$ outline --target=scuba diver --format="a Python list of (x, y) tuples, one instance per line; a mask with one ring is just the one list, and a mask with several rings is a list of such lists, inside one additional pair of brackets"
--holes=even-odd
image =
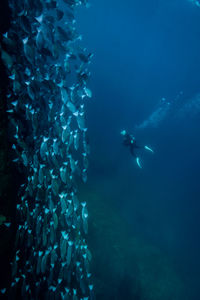
[(143, 167), (141, 166), (139, 157), (135, 154), (135, 150), (138, 149), (145, 149), (153, 153), (154, 152), (150, 147), (146, 146), (141, 146), (137, 145), (137, 144), (136, 140), (134, 136), (127, 133), (126, 130), (122, 130), (124, 131), (121, 131), (121, 135), (125, 136), (124, 137), (124, 139), (123, 144), (128, 147), (130, 147), (130, 151), (132, 156), (136, 159), (136, 162), (140, 169), (141, 168)]

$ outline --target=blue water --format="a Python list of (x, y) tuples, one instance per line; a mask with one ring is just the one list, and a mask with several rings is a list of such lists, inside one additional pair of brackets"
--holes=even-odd
[[(199, 106), (189, 105), (200, 91), (200, 8), (185, 0), (148, 0), (102, 1), (92, 0), (90, 9), (81, 9), (78, 16), (78, 24), (79, 30), (83, 35), (83, 43), (94, 55), (93, 61), (90, 67), (92, 75), (90, 82), (90, 87), (93, 92), (93, 99), (88, 101), (87, 110), (87, 119), (91, 146), (90, 169), (89, 181), (99, 183), (99, 188), (107, 190), (109, 194), (110, 203), (126, 220), (132, 231), (158, 247), (165, 253), (170, 256), (186, 287), (188, 299), (199, 299), (200, 289), (198, 285), (200, 278), (200, 203), (200, 187), (199, 183), (200, 157), (200, 144), (199, 140), (200, 128), (200, 113)], [(124, 128), (135, 135), (139, 143), (150, 145), (156, 153), (143, 153), (141, 157), (143, 168), (139, 169), (126, 148), (122, 144), (120, 132)], [(162, 97), (171, 102), (181, 91), (181, 98), (177, 106), (172, 106), (170, 113), (166, 115), (156, 128), (147, 127), (141, 130), (135, 130), (135, 126), (143, 122), (153, 113)], [(180, 110), (184, 111), (181, 116)]]

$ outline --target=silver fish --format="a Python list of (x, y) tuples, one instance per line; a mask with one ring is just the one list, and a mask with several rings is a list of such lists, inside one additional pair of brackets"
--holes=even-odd
[(77, 195), (74, 194), (74, 192), (72, 192), (71, 195), (73, 201), (74, 211), (78, 211), (77, 210), (79, 206), (79, 201)]
[(74, 142), (74, 146), (75, 150), (78, 150), (79, 146), (79, 135), (78, 130), (75, 130), (74, 139), (73, 138)]
[(67, 208), (67, 204), (65, 198), (66, 198), (64, 193), (60, 193), (62, 194), (59, 194), (61, 206), (62, 211), (61, 212), (62, 214), (66, 212)]
[(59, 153), (59, 146), (58, 139), (56, 138), (54, 139), (53, 140), (53, 150), (56, 155), (60, 154)]
[(86, 235), (87, 233), (88, 235), (88, 222), (86, 217), (84, 220), (83, 218), (83, 229)]
[(58, 247), (56, 244), (51, 251), (50, 260), (51, 265), (53, 265), (54, 266), (58, 258), (58, 256), (56, 250)]
[(37, 276), (41, 271), (41, 263), (43, 251), (39, 251), (38, 254), (37, 264), (36, 271)]
[(92, 91), (89, 89), (85, 87), (84, 86), (84, 91), (86, 96), (90, 98), (92, 97)]
[(60, 169), (60, 174), (61, 180), (64, 181), (62, 182), (66, 184), (67, 182), (67, 168), (62, 166)]
[(73, 242), (72, 241), (68, 241), (67, 257), (66, 261), (68, 267), (69, 266), (71, 262), (72, 250), (73, 246)]
[(50, 250), (46, 250), (42, 258), (41, 263), (41, 273), (45, 273), (46, 269), (47, 262), (48, 256), (50, 252)]
[(73, 294), (72, 299), (74, 300), (78, 300), (77, 294), (77, 290), (75, 289), (73, 289)]
[(84, 183), (87, 181), (87, 170), (85, 169), (83, 169), (82, 174), (82, 179)]
[(54, 227), (55, 231), (56, 230), (58, 226), (58, 217), (56, 213), (56, 209), (54, 209), (53, 211), (53, 215)]
[(43, 226), (42, 233), (42, 241), (44, 248), (47, 244), (47, 230), (45, 226)]
[(78, 162), (74, 161), (74, 158), (73, 160), (72, 155), (68, 155), (69, 160), (70, 162), (70, 166), (72, 173), (74, 173), (76, 169), (77, 163)]
[(25, 39), (23, 40), (24, 46), (24, 53), (26, 58), (29, 62), (30, 64), (34, 64), (35, 60), (35, 53), (34, 48), (31, 44), (27, 39)]
[(26, 166), (27, 167), (29, 163), (27, 155), (23, 150), (22, 157), (24, 166)]
[(54, 244), (55, 240), (55, 236), (54, 223), (52, 220), (50, 223), (50, 240), (51, 244)]
[(69, 97), (66, 89), (65, 88), (61, 88), (61, 98), (64, 104), (65, 104), (69, 101)]
[(39, 51), (42, 51), (40, 50), (44, 47), (45, 43), (45, 40), (44, 35), (42, 31), (42, 28), (38, 28), (37, 30), (38, 32), (36, 36), (36, 45)]
[(62, 138), (61, 138), (63, 143), (66, 143), (68, 139), (70, 132), (69, 128), (66, 124), (65, 126), (62, 126), (62, 130), (63, 128), (62, 133)]
[(65, 261), (66, 258), (67, 246), (68, 235), (66, 234), (65, 234), (64, 238), (62, 234), (61, 239), (60, 246), (61, 256), (62, 260)]
[(46, 152), (48, 151), (48, 147), (47, 143), (49, 139), (50, 138), (44, 137), (43, 138), (43, 142), (41, 143), (40, 150), (40, 155), (43, 160), (45, 160), (46, 156)]
[(79, 129), (84, 131), (86, 127), (85, 124), (85, 116), (84, 112), (77, 112), (73, 114), (77, 117), (76, 118)]
[(76, 111), (76, 106), (70, 101), (68, 101), (67, 104), (67, 106), (71, 113), (72, 111), (73, 115)]
[(58, 176), (52, 175), (52, 181), (51, 182), (53, 194), (56, 196), (59, 194), (59, 189)]
[(34, 154), (33, 159), (33, 166), (37, 169), (39, 165), (39, 163), (37, 154)]
[(87, 171), (89, 164), (89, 162), (87, 157), (87, 153), (83, 152), (85, 153), (82, 153), (83, 157), (83, 165), (84, 169), (86, 169)]
[(46, 166), (42, 164), (41, 164), (39, 168), (39, 174), (38, 175), (39, 183), (42, 185), (44, 181), (44, 175), (43, 168)]
[(88, 211), (86, 206), (86, 202), (83, 202), (81, 203), (82, 207), (82, 214), (83, 228), (85, 233), (87, 234), (88, 232)]

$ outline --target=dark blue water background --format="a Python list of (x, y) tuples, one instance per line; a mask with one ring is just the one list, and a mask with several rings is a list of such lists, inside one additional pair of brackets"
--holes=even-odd
[[(133, 232), (142, 236), (171, 256), (187, 287), (189, 299), (199, 299), (200, 265), (200, 142), (200, 114), (187, 113), (181, 118), (176, 117), (176, 110), (172, 119), (169, 115), (155, 129), (147, 128), (139, 131), (134, 131), (135, 125), (144, 121), (154, 110), (160, 99), (164, 97), (169, 100), (174, 99), (179, 92), (183, 92), (182, 98), (183, 104), (200, 92), (200, 9), (186, 0), (150, 0), (114, 0), (103, 1), (93, 0), (89, 9), (81, 9), (78, 18), (79, 32), (83, 33), (83, 43), (94, 55), (93, 61), (90, 67), (92, 75), (90, 86), (93, 92), (93, 100), (88, 100), (87, 109), (87, 119), (91, 146), (90, 169), (89, 180), (96, 182), (98, 187), (110, 196), (111, 205), (115, 206), (127, 221)], [(128, 150), (122, 144), (120, 132), (123, 128), (136, 135), (139, 143), (149, 145), (155, 150), (155, 154), (147, 153), (141, 154), (142, 170), (137, 167)]]

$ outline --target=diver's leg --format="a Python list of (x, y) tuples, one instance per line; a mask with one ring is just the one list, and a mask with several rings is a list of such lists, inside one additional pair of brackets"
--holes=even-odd
[[(134, 147), (135, 148), (132, 144), (130, 148), (131, 155), (135, 158), (136, 162), (140, 169), (141, 168), (143, 167), (141, 166), (139, 157), (137, 157), (134, 151)], [(137, 148), (139, 148), (138, 146)]]
[(130, 148), (131, 155), (135, 158), (136, 158), (136, 156), (134, 151), (134, 147), (131, 143)]

